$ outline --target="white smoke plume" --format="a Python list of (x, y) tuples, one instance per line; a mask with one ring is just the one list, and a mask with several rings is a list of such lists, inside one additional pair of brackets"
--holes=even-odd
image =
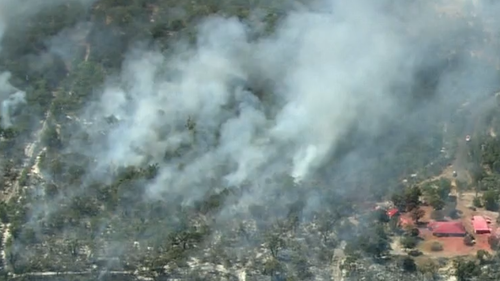
[[(135, 165), (147, 163), (161, 163), (161, 171), (155, 183), (147, 188), (151, 195), (184, 193), (194, 198), (202, 195), (211, 179), (224, 178), (227, 185), (240, 185), (249, 181), (265, 190), (266, 180), (277, 174), (289, 174), (297, 181), (305, 179), (335, 153), (339, 144), (354, 125), (368, 136), (376, 136), (386, 121), (404, 116), (406, 108), (399, 103), (411, 100), (408, 91), (394, 92), (397, 86), (410, 87), (422, 65), (432, 60), (427, 58), (429, 47), (439, 43), (445, 33), (450, 40), (465, 33), (453, 19), (440, 17), (434, 6), (423, 3), (399, 5), (390, 1), (360, 1), (347, 2), (333, 1), (323, 2), (321, 11), (300, 10), (287, 15), (272, 35), (256, 40), (252, 38), (252, 27), (234, 18), (208, 18), (199, 26), (196, 46), (192, 47), (179, 43), (175, 51), (165, 54), (155, 50), (139, 48), (131, 51), (125, 63), (118, 83), (110, 82), (99, 101), (88, 109), (86, 118), (117, 117), (120, 121), (109, 133), (104, 146), (94, 148), (99, 161), (98, 170), (110, 165)], [(251, 87), (272, 80), (264, 90), (264, 97), (259, 97)], [(443, 100), (448, 99), (448, 77), (439, 86)], [(489, 78), (473, 77), (491, 84)], [(420, 110), (421, 114), (429, 114), (430, 108)]]
[(1, 117), (1, 128), (8, 128), (12, 126), (11, 113), (16, 110), (20, 106), (26, 103), (25, 96), (26, 96), (25, 92), (19, 90), (12, 86), (9, 82), (11, 75), (9, 72), (4, 72), (0, 74), (0, 97), (2, 98), (0, 111)]
[(10, 96), (2, 102), (1, 114), (2, 118), (2, 127), (4, 128), (8, 128), (12, 126), (13, 125), (11, 119), (11, 112), (17, 108), (21, 105), (26, 103), (25, 96), (26, 96), (25, 92), (19, 91)]

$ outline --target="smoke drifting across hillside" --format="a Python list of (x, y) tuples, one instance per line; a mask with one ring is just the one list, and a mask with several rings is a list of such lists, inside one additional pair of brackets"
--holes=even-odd
[[(282, 187), (282, 183), (272, 182), (276, 175), (288, 174), (298, 181), (308, 179), (328, 162), (354, 178), (357, 171), (365, 170), (363, 182), (369, 182), (377, 162), (370, 156), (396, 153), (395, 148), (417, 133), (425, 136), (427, 130), (452, 112), (457, 105), (476, 94), (497, 85), (496, 72), (484, 70), (486, 64), (470, 59), (467, 51), (479, 47), (488, 52), (487, 46), (483, 44), (479, 33), (460, 19), (440, 18), (431, 3), (420, 3), (358, 0), (354, 1), (323, 1), (308, 9), (289, 11), (272, 34), (253, 40), (253, 26), (233, 18), (211, 17), (199, 24), (196, 46), (179, 41), (174, 51), (164, 55), (155, 49), (137, 48), (130, 51), (118, 80), (110, 80), (100, 100), (88, 108), (87, 117), (96, 120), (113, 115), (121, 121), (109, 132), (105, 146), (95, 146), (94, 156), (98, 159), (98, 171), (109, 165), (137, 165), (147, 163), (161, 163), (160, 173), (155, 182), (146, 189), (153, 198), (182, 194), (190, 201), (202, 196), (211, 188), (209, 183), (222, 178), (225, 186), (252, 185), (248, 198), (252, 201), (262, 200), (277, 187)], [(354, 131), (359, 141), (346, 157), (335, 158), (340, 146)], [(379, 145), (380, 137), (393, 126), (397, 126), (387, 145)], [(99, 124), (94, 132), (102, 131)], [(456, 55), (445, 55), (454, 50)]]
[[(31, 18), (42, 12), (55, 7), (59, 5), (77, 3), (87, 8), (96, 1), (92, 0), (55, 0), (39, 1), (23, 0), (19, 1), (11, 0), (0, 0), (0, 52), (3, 51), (3, 41), (5, 33), (8, 29), (17, 31), (19, 33), (14, 36), (21, 37), (25, 36), (24, 32), (26, 28), (18, 28)], [(7, 128), (12, 126), (11, 115), (12, 111), (17, 109), (21, 105), (26, 103), (25, 97), (26, 93), (18, 89), (10, 84), (11, 74), (8, 70), (1, 74), (0, 83), (0, 100), (2, 104), (0, 111), (2, 119), (2, 127)], [(43, 60), (41, 56), (30, 58), (34, 69), (39, 67), (43, 64)], [(52, 42), (46, 42), (49, 48), (55, 48)], [(56, 49), (51, 52), (56, 52), (63, 57), (62, 51)], [(70, 46), (70, 40), (66, 40), (65, 45)], [(69, 38), (68, 34), (62, 34)], [(28, 73), (25, 78), (28, 79)], [(33, 42), (26, 42), (27, 44)]]
[[(479, 100), (498, 85), (497, 71), (487, 62), (471, 58), (470, 49), (494, 57), (496, 45), (484, 44), (480, 23), (485, 22), (478, 13), (473, 26), (463, 19), (440, 18), (431, 2), (353, 0), (349, 1), (319, 1), (309, 7), (287, 10), (271, 34), (262, 35), (262, 23), (217, 16), (204, 19), (198, 26), (195, 45), (185, 41), (175, 42), (167, 53), (143, 43), (129, 50), (119, 75), (108, 77), (102, 93), (83, 110), (80, 120), (92, 121), (92, 125), (80, 124), (90, 137), (83, 141), (77, 137), (73, 138), (60, 154), (77, 152), (95, 159), (82, 186), (65, 186), (52, 202), (32, 202), (30, 209), (30, 227), (41, 221), (47, 226), (52, 215), (71, 205), (62, 203), (86, 194), (86, 188), (102, 179), (110, 168), (159, 163), (159, 175), (145, 187), (144, 198), (127, 198), (123, 201), (166, 201), (165, 205), (189, 204), (221, 189), (242, 187), (222, 213), (226, 217), (235, 217), (234, 212), (247, 213), (248, 206), (255, 203), (273, 208), (272, 215), (281, 215), (290, 204), (300, 198), (308, 211), (326, 210), (326, 197), (336, 197), (324, 191), (349, 192), (361, 197), (377, 192), (376, 188), (397, 181), (402, 172), (414, 173), (405, 167), (423, 166), (440, 153), (442, 124), (467, 99)], [(74, 58), (75, 42), (86, 36), (92, 23), (82, 22), (46, 40), (46, 51), (67, 62)], [(139, 215), (144, 217), (141, 233), (129, 233), (117, 238), (109, 248), (125, 252), (121, 239), (156, 233), (165, 236), (165, 227), (146, 216), (153, 216), (162, 223), (176, 220), (174, 213), (157, 214), (154, 208)], [(0, 1), (0, 7), (11, 12), (0, 21), (7, 28), (16, 24), (16, 20), (33, 15), (59, 1), (43, 1), (44, 5), (21, 8), (13, 1)], [(45, 67), (44, 53), (29, 57), (30, 67), (39, 71)], [(93, 222), (101, 228), (90, 236), (101, 235), (110, 223), (101, 217)], [(95, 205), (93, 199), (80, 201), (107, 216), (110, 209)], [(75, 124), (59, 130), (66, 138), (81, 136), (74, 131)], [(106, 52), (113, 49), (113, 39), (100, 42)], [(416, 144), (413, 151), (401, 151), (407, 143)], [(78, 231), (64, 225), (64, 236)], [(0, 82), (0, 92), (8, 82), (7, 74)], [(107, 34), (105, 30), (92, 35), (98, 38)], [(418, 165), (407, 163), (410, 154)], [(108, 122), (113, 115), (119, 122)], [(321, 187), (309, 184), (317, 181)], [(34, 191), (39, 196), (41, 188)]]
[[(182, 194), (187, 203), (200, 198), (216, 187), (250, 186), (241, 203), (265, 202), (270, 196), (290, 183), (282, 181), (284, 175), (289, 175), (297, 181), (320, 178), (323, 183), (330, 184), (333, 177), (343, 178), (343, 184), (332, 187), (340, 190), (362, 185), (372, 186), (376, 178), (380, 178), (381, 155), (398, 155), (398, 147), (416, 137), (425, 137), (463, 101), (497, 85), (496, 73), (483, 62), (471, 59), (469, 50), (482, 49), (485, 54), (493, 53), (483, 42), (480, 28), (473, 27), (462, 19), (440, 18), (431, 3), (356, 0), (352, 1), (318, 1), (312, 7), (288, 10), (272, 33), (256, 38), (262, 25), (218, 16), (205, 19), (199, 24), (196, 45), (178, 41), (167, 54), (143, 45), (130, 50), (118, 77), (110, 77), (101, 98), (86, 109), (83, 117), (95, 121), (89, 131), (94, 138), (91, 147), (83, 151), (77, 139), (73, 150), (88, 154), (98, 161), (88, 176), (89, 181), (99, 177), (108, 166), (142, 165), (148, 163), (160, 163), (160, 172), (154, 183), (147, 187), (146, 197), (170, 199)], [(2, 18), (5, 26), (16, 24), (16, 20), (33, 15), (61, 1), (45, 1), (37, 6), (18, 6), (16, 1), (5, 1), (1, 4), (10, 12)], [(72, 34), (66, 31), (46, 40), (54, 52), (68, 61), (72, 48), (63, 40)], [(111, 127), (102, 120), (112, 115), (121, 121)], [(290, 192), (281, 198), (284, 204), (296, 196)], [(102, 141), (101, 131), (110, 130)], [(482, 23), (479, 13), (476, 23)]]

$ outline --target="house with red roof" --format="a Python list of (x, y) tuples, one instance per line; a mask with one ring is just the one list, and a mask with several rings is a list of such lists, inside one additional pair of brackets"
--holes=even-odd
[(475, 235), (476, 234), (490, 234), (492, 231), (488, 224), (487, 220), (482, 216), (473, 216), (471, 219)]
[(394, 208), (387, 210), (387, 212), (386, 212), (389, 218), (391, 218), (397, 215), (399, 215), (399, 210), (397, 208)]
[(414, 225), (413, 221), (409, 218), (401, 215), (400, 211), (396, 208), (391, 208), (386, 211), (386, 213), (388, 216), (388, 217), (392, 219), (394, 217), (399, 216), (398, 223), (399, 226), (402, 227), (412, 226)]
[(411, 219), (407, 217), (401, 216), (399, 219), (399, 225), (402, 227), (407, 227), (415, 225), (413, 224), (415, 223)]
[(465, 237), (467, 233), (467, 232), (462, 222), (458, 221), (447, 221), (441, 222), (433, 221), (435, 222), (430, 222), (428, 225), (429, 230), (432, 231), (433, 235), (439, 237)]

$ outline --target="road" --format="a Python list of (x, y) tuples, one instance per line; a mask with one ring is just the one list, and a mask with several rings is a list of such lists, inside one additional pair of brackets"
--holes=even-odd
[(340, 247), (334, 250), (334, 253), (332, 263), (332, 273), (333, 281), (342, 281), (343, 279), (342, 264), (345, 259), (345, 255), (344, 250), (346, 243), (345, 241), (342, 241)]
[[(89, 270), (87, 271), (79, 271), (57, 272), (49, 272), (51, 271), (43, 272), (33, 272), (10, 276), (11, 280), (20, 279), (27, 277), (38, 277), (59, 276), (57, 277), (66, 276), (94, 276), (97, 272)], [(134, 276), (137, 280), (144, 281), (151, 281), (155, 278), (141, 276), (137, 275), (133, 272), (121, 271), (102, 271), (101, 274), (117, 275), (128, 276)]]
[(470, 166), (468, 158), (468, 146), (474, 141), (468, 142), (465, 141), (465, 136), (469, 135), (473, 138), (478, 133), (477, 130), (481, 128), (482, 124), (486, 124), (486, 119), (490, 112), (496, 108), (497, 108), (496, 95), (492, 95), (488, 97), (481, 97), (465, 105), (465, 109), (469, 111), (471, 115), (466, 118), (466, 122), (464, 126), (463, 133), (459, 136), (457, 150), (455, 159), (452, 165), (452, 170), (457, 171), (457, 180), (469, 182), (471, 179), (469, 174)]

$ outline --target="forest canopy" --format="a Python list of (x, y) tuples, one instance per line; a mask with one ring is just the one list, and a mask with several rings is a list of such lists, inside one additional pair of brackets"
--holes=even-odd
[[(422, 280), (437, 272), (432, 265), (416, 264), (413, 257), (395, 255), (393, 240), (402, 235), (404, 248), (415, 249), (419, 229), (401, 230), (396, 219), (372, 210), (378, 202), (389, 201), (418, 223), (423, 217), (423, 201), (448, 216), (451, 189), (477, 192), (476, 206), (498, 211), (500, 172), (498, 130), (499, 104), (495, 92), (500, 89), (497, 61), (496, 25), (490, 13), (499, 7), (485, 2), (482, 8), (453, 17), (443, 8), (427, 1), (415, 3), (410, 1), (293, 1), (49, 0), (35, 4), (9, 0), (0, 2), (0, 48), (1, 150), (1, 276), (6, 280), (60, 280), (138, 280), (142, 278), (201, 280), (332, 280), (338, 272), (355, 281), (379, 271), (378, 280)], [(494, 270), (479, 272), (475, 262), (455, 261), (458, 280), (499, 276)], [(440, 177), (451, 166), (459, 172), (456, 181)], [(497, 256), (477, 260), (498, 263)]]

